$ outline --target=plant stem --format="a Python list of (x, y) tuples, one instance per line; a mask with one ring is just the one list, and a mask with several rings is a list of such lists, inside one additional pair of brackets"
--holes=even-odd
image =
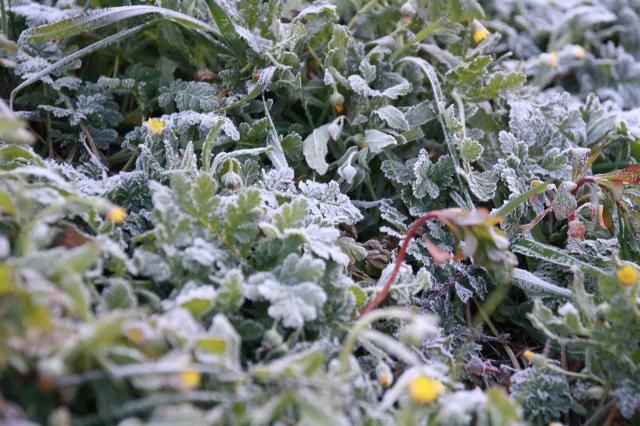
[(379, 0), (371, 0), (368, 2), (361, 8), (356, 12), (347, 25), (349, 29), (351, 29), (355, 23), (359, 15), (366, 12), (368, 9), (375, 5), (378, 1)]
[(414, 236), (422, 226), (430, 220), (437, 217), (435, 212), (430, 212), (417, 220), (409, 229), (401, 245), (391, 274), (381, 291), (377, 295), (361, 312), (359, 318), (361, 318), (369, 312), (375, 309), (384, 301), (388, 294), (399, 273), (401, 266), (406, 254), (409, 245)]
[(395, 307), (378, 310), (362, 314), (350, 329), (339, 357), (341, 374), (346, 374), (349, 369), (349, 356), (353, 351), (358, 340), (363, 331), (371, 324), (376, 321), (382, 319), (387, 319), (392, 318), (404, 320), (409, 320), (415, 316), (416, 314), (408, 310)]

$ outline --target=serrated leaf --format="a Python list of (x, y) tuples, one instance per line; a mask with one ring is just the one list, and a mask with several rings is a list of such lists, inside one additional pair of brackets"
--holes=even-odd
[(460, 153), (462, 159), (470, 163), (474, 162), (480, 159), (484, 150), (483, 146), (477, 141), (469, 138), (466, 138), (459, 142), (458, 146)]
[(484, 100), (497, 99), (504, 91), (513, 90), (521, 86), (526, 80), (526, 76), (519, 72), (512, 72), (506, 73), (500, 72), (496, 72), (484, 86), (470, 91), (468, 95), (469, 98), (477, 102)]
[(226, 210), (224, 226), (224, 235), (226, 243), (231, 246), (237, 246), (238, 244), (244, 246), (251, 243), (259, 234), (259, 227), (258, 225), (262, 212), (260, 208), (261, 201), (260, 192), (253, 190), (239, 194), (235, 202), (229, 205)]
[(304, 226), (309, 210), (308, 202), (303, 198), (299, 198), (289, 203), (282, 205), (279, 211), (274, 216), (274, 223), (280, 231), (284, 232), (288, 228), (300, 228)]

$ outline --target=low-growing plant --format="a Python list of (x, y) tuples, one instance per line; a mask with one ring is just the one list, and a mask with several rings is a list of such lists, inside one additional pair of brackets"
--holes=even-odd
[(98, 425), (185, 424), (419, 425), (634, 424), (639, 421), (640, 233), (640, 5), (628, 0), (517, 1), (435, 0), (246, 0), (65, 1), (0, 0), (0, 67), (0, 419), (3, 424)]

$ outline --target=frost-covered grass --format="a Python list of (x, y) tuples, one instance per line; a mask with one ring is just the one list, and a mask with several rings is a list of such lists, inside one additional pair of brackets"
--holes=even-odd
[(168, 0), (146, 1), (14, 0), (2, 3), (0, 55), (0, 424), (120, 425), (520, 425), (637, 424), (640, 419), (640, 106), (640, 3), (632, 0), (428, 0), (334, 0), (312, 3), (299, 0)]

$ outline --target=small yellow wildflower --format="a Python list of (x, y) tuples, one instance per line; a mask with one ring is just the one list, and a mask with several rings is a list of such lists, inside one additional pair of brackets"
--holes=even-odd
[(573, 49), (573, 53), (575, 58), (578, 59), (582, 59), (586, 56), (586, 52), (584, 48), (581, 46), (575, 46)]
[(123, 222), (127, 217), (127, 213), (125, 209), (121, 207), (117, 206), (113, 206), (107, 211), (106, 216), (107, 219), (117, 224), (119, 224)]
[(194, 370), (188, 370), (181, 373), (180, 378), (180, 383), (182, 388), (186, 390), (192, 390), (198, 388), (200, 384), (201, 380), (201, 375), (198, 371)]
[(616, 275), (621, 284), (628, 286), (635, 284), (638, 280), (639, 276), (638, 272), (636, 268), (630, 265), (626, 264), (618, 268)]
[(157, 135), (161, 134), (166, 126), (166, 122), (160, 119), (155, 118), (151, 118), (144, 124), (152, 135)]
[(535, 353), (529, 350), (525, 350), (523, 354), (525, 358), (526, 358), (528, 362), (532, 362), (535, 356)]
[(479, 20), (474, 19), (471, 24), (472, 32), (472, 38), (474, 43), (478, 44), (487, 38), (490, 34), (490, 33), (483, 24), (478, 21)]
[(409, 385), (409, 393), (414, 402), (421, 404), (426, 404), (434, 402), (446, 389), (442, 382), (436, 379), (433, 379), (421, 374), (414, 378)]

